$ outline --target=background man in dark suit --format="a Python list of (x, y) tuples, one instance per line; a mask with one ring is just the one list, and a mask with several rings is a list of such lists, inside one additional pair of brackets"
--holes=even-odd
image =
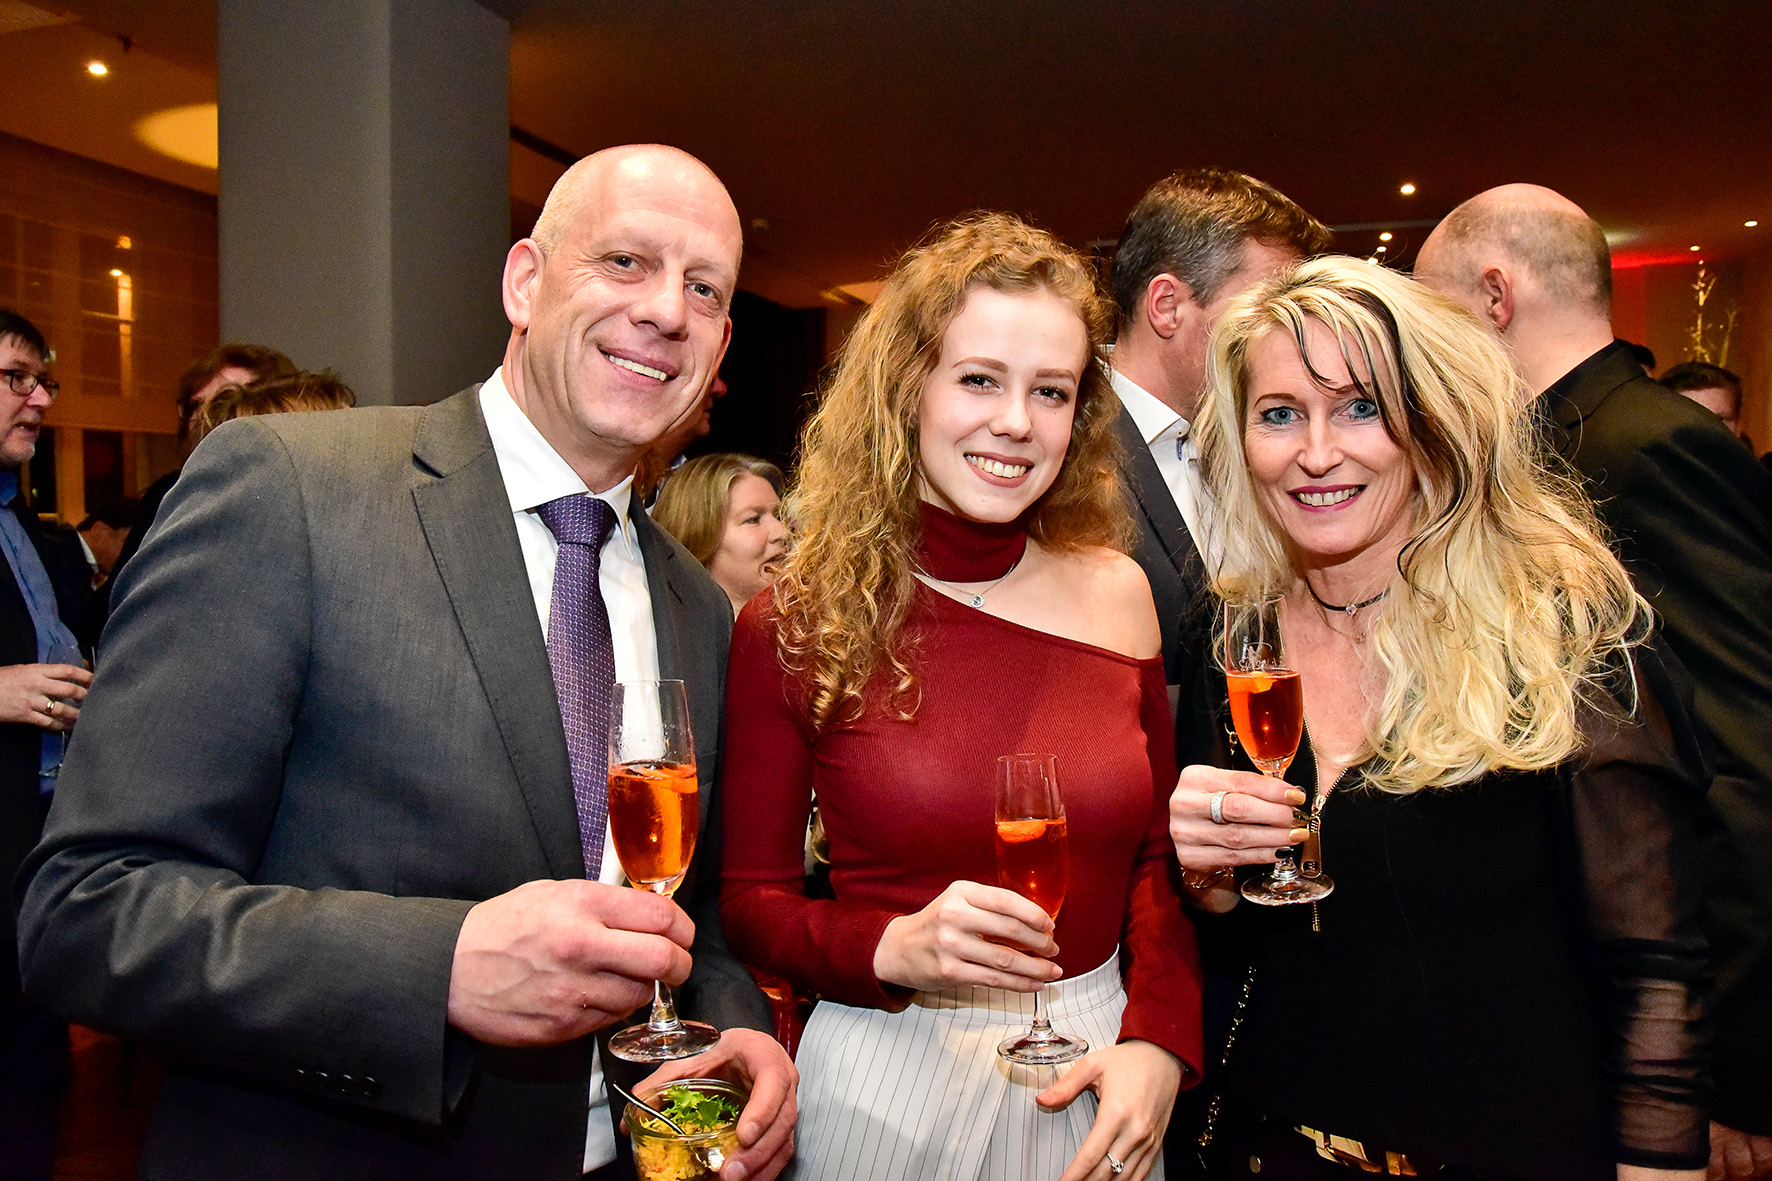
[[(65, 733), (73, 725), (91, 679), (60, 616), (58, 600), (68, 588), (54, 584), (36, 543), (40, 541), (36, 518), (22, 497), (17, 469), (34, 455), (41, 419), (58, 389), (47, 373), (50, 351), (40, 331), (23, 316), (0, 310), (0, 515), (0, 554), (5, 558), (0, 573), (0, 871), (7, 885), (40, 833)], [(51, 1012), (26, 1000), (20, 990), (11, 904), (0, 919), (0, 1153), (0, 1175), (47, 1179), (51, 1174), (51, 1147), (56, 1107), (66, 1076), (67, 1028)]]
[[(503, 364), (483, 385), (432, 406), (254, 418), (224, 425), (196, 450), (147, 544), (123, 576), (97, 679), (21, 912), (21, 959), (29, 992), (79, 1019), (150, 1039), (179, 1058), (149, 1130), (144, 1177), (577, 1178), (628, 1175), (605, 1101), (591, 1035), (644, 1003), (654, 977), (684, 982), (683, 1007), (728, 1029), (716, 1051), (666, 1067), (670, 1077), (730, 1067), (754, 1088), (725, 1177), (773, 1177), (791, 1151), (793, 1066), (767, 1034), (768, 1006), (720, 938), (713, 785), (731, 608), (696, 560), (653, 527), (629, 497), (633, 466), (649, 444), (698, 404), (726, 346), (741, 243), (737, 214), (717, 178), (675, 148), (616, 148), (581, 161), (555, 186), (535, 231), (508, 255), (502, 297), (514, 328)], [(698, 877), (681, 888), (691, 917), (660, 896), (619, 887), (601, 820), (573, 791), (605, 773), (600, 735), (587, 742), (573, 692), (556, 693), (548, 648), (601, 608), (614, 678), (679, 677), (689, 684), (704, 809)], [(602, 521), (599, 542), (553, 534), (556, 509)], [(590, 551), (590, 580), (562, 600), (579, 557), (568, 545)]]
[(1710, 793), (1727, 829), (1714, 855), (1709, 927), (1718, 965), (1713, 1174), (1740, 1177), (1772, 1174), (1772, 869), (1772, 562), (1772, 478), (1711, 412), (1650, 380), (1610, 326), (1611, 271), (1605, 235), (1580, 208), (1549, 189), (1519, 184), (1488, 190), (1455, 209), (1423, 242), (1416, 277), (1469, 307), (1508, 347), (1558, 450), (1583, 476), (1641, 593), (1654, 605), (1668, 642), (1694, 678), (1698, 711), (1716, 745), (1717, 773)]
[(1205, 715), (1183, 705), (1182, 668), (1193, 666), (1183, 646), (1199, 632), (1187, 622), (1206, 580), (1199, 549), (1205, 509), (1189, 432), (1204, 386), (1208, 336), (1232, 299), (1287, 262), (1328, 249), (1332, 237), (1322, 225), (1275, 188), (1243, 174), (1215, 167), (1178, 172), (1152, 185), (1129, 216), (1113, 260), (1110, 283), (1118, 311), (1118, 331), (1111, 357), (1110, 379), (1123, 407), (1117, 428), (1128, 459), (1125, 476), (1134, 497), (1139, 538), (1133, 555), (1147, 575), (1158, 611), (1172, 708), (1181, 719)]

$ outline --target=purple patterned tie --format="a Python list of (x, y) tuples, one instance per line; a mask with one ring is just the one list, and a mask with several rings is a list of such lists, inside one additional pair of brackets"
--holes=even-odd
[(587, 877), (595, 882), (600, 876), (608, 812), (608, 733), (615, 668), (609, 615), (599, 585), (600, 552), (615, 523), (615, 512), (606, 502), (587, 495), (571, 495), (541, 505), (535, 510), (559, 543), (551, 600), (547, 644), (550, 667), (562, 714)]

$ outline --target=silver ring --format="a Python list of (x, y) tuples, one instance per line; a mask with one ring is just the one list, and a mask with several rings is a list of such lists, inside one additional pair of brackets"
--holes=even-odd
[(1229, 823), (1224, 816), (1222, 810), (1224, 798), (1229, 794), (1228, 790), (1222, 790), (1213, 794), (1211, 798), (1209, 813), (1211, 821), (1216, 824), (1221, 825)]
[(1124, 1171), (1125, 1166), (1123, 1162), (1117, 1158), (1110, 1152), (1104, 1154), (1112, 1174), (1118, 1176)]

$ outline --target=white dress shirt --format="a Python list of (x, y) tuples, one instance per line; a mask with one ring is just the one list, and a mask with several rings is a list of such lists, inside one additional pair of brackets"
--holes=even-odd
[[(502, 381), (502, 366), (482, 386), (478, 397), (509, 499), (534, 602), (543, 633), (547, 635), (558, 542), (534, 509), (561, 496), (590, 494), (586, 485), (518, 407)], [(595, 496), (612, 506), (617, 524), (600, 553), (599, 584), (609, 615), (617, 682), (659, 678), (653, 614), (643, 559), (629, 516), (632, 477)], [(599, 1058), (594, 1056), (590, 1081), (589, 1110), (583, 1168), (587, 1172), (613, 1162), (617, 1153)], [(600, 881), (618, 885), (626, 883), (614, 847), (606, 834)]]
[(1196, 545), (1204, 552), (1204, 506), (1206, 499), (1200, 480), (1197, 456), (1193, 445), (1190, 422), (1156, 397), (1118, 371), (1109, 367), (1112, 387), (1150, 450), (1164, 481)]

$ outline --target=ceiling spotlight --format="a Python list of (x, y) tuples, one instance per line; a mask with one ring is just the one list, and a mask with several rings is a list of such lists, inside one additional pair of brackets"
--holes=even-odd
[(106, 76), (109, 72), (109, 68), (104, 62), (97, 60), (93, 60), (88, 63), (86, 67), (87, 71), (92, 75), (96, 77), (101, 77)]
[(113, 278), (120, 278), (123, 276), (123, 272), (117, 268), (112, 268), (109, 273)]
[(1756, 220), (1748, 220), (1743, 223), (1745, 228), (1756, 228), (1760, 223)]
[(1694, 245), (1688, 248), (1692, 252), (1697, 252), (1700, 250), (1700, 246)]
[(1415, 183), (1407, 182), (1400, 186), (1400, 194), (1407, 196), (1412, 195), (1417, 191)]
[(1390, 242), (1393, 238), (1393, 234), (1389, 231), (1385, 231), (1379, 234), (1380, 242)]

